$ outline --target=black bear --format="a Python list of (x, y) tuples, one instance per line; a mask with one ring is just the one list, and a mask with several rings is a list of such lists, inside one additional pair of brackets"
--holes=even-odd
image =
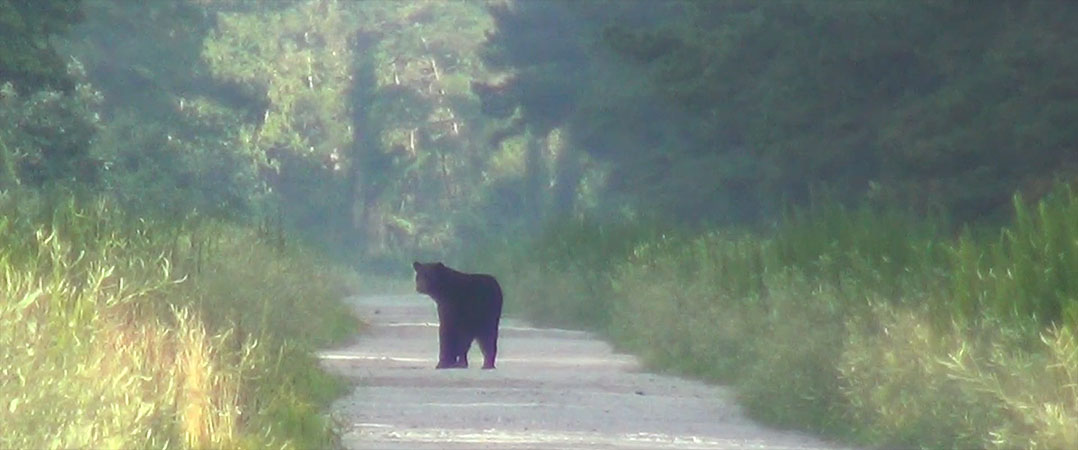
[(497, 349), (498, 328), (503, 300), (501, 287), (493, 276), (482, 274), (467, 274), (452, 269), (439, 262), (422, 264), (414, 261), (413, 266), (416, 273), (416, 291), (428, 295), (436, 302), (439, 321), (439, 359), (436, 369), (468, 367), (467, 355), (473, 340), (477, 340), (484, 357), (483, 369), (494, 369)]

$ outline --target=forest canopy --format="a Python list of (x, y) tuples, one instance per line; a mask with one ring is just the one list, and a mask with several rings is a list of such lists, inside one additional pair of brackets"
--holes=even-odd
[(939, 0), (0, 0), (0, 336), (0, 373), (19, 375), (0, 385), (0, 447), (323, 448), (341, 444), (339, 431), (322, 412), (343, 387), (320, 371), (313, 351), (356, 333), (344, 298), (356, 271), (398, 283), (418, 259), (496, 275), (506, 289), (506, 312), (542, 325), (587, 328), (640, 357), (643, 364), (730, 386), (752, 417), (874, 448), (1078, 448), (1078, 126), (1078, 2)]
[(1078, 98), (1077, 7), (1065, 2), (1021, 1), (992, 4), (955, 0), (933, 2), (579, 1), (383, 1), (293, 0), (272, 3), (225, 0), (134, 2), (53, 0), (28, 2), (2, 3), (0, 150), (0, 187), (69, 183), (112, 194), (133, 209), (172, 216), (198, 214), (250, 221), (276, 220), (326, 246), (374, 259), (449, 252), (490, 233), (532, 232), (559, 218), (585, 215), (613, 220), (657, 220), (696, 227), (767, 224), (791, 207), (825, 194), (847, 203), (870, 202), (952, 217), (959, 223), (995, 221), (1007, 214), (1015, 191), (1037, 199), (1057, 180), (1072, 180), (1078, 167)]

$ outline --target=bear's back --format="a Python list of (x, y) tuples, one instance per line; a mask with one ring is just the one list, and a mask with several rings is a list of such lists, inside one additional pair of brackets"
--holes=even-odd
[(462, 302), (483, 304), (486, 306), (498, 306), (499, 311), (502, 301), (502, 293), (500, 285), (493, 276), (485, 274), (472, 274), (457, 272), (452, 277), (451, 286), (453, 286), (453, 291), (452, 295), (456, 301)]

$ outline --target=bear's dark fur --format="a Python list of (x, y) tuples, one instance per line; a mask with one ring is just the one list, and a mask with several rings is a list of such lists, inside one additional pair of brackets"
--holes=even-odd
[(428, 295), (437, 303), (440, 348), (437, 369), (468, 367), (467, 355), (473, 340), (477, 340), (484, 357), (483, 369), (494, 369), (497, 350), (498, 327), (502, 309), (503, 298), (500, 286), (494, 277), (489, 275), (463, 273), (452, 269), (439, 262), (424, 264), (414, 261), (413, 266), (416, 273), (416, 291)]

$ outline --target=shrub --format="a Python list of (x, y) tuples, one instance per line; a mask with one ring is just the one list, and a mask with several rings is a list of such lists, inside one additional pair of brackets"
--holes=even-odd
[(0, 193), (0, 325), (0, 417), (0, 448), (131, 448), (177, 446), (189, 448), (326, 447), (334, 439), (327, 420), (315, 412), (336, 395), (342, 384), (318, 370), (309, 350), (349, 334), (355, 326), (340, 300), (343, 274), (298, 249), (272, 248), (259, 240), (256, 234), (230, 225), (206, 223), (165, 224), (136, 219), (115, 211), (105, 200), (80, 207), (74, 199), (51, 207), (41, 198), (21, 190), (19, 198)]
[(768, 234), (712, 232), (695, 236), (655, 233), (653, 227), (619, 231), (620, 242), (610, 247), (589, 223), (567, 223), (537, 242), (538, 252), (509, 252), (508, 266), (522, 275), (507, 278), (508, 290), (528, 293), (522, 310), (534, 318), (587, 327), (605, 333), (619, 346), (635, 352), (651, 367), (733, 384), (750, 413), (769, 422), (820, 431), (870, 445), (936, 448), (1075, 448), (1078, 442), (1078, 344), (1073, 331), (1078, 324), (1078, 286), (1072, 279), (1078, 268), (1078, 200), (1065, 185), (1031, 209), (1016, 196), (1014, 224), (988, 240), (967, 231), (954, 240), (943, 234), (944, 222), (912, 217), (896, 211), (823, 205), (791, 213)]

